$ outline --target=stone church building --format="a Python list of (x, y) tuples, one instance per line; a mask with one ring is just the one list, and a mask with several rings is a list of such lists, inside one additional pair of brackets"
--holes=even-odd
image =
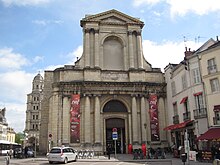
[[(77, 149), (92, 149), (98, 151), (105, 151), (107, 145), (111, 145), (112, 147), (116, 144), (117, 153), (129, 153), (129, 147), (137, 148), (141, 148), (142, 144), (153, 147), (164, 147), (168, 146), (166, 132), (162, 130), (166, 125), (166, 97), (164, 76), (160, 69), (152, 67), (145, 59), (143, 55), (142, 40), (142, 30), (144, 23), (138, 19), (115, 10), (111, 10), (93, 15), (87, 15), (81, 20), (80, 25), (83, 31), (83, 55), (72, 65), (65, 65), (52, 71), (45, 71), (44, 80), (44, 98), (42, 101), (41, 118), (40, 137), (39, 145), (40, 151), (45, 152), (51, 147), (65, 145), (71, 146)], [(116, 133), (116, 143), (113, 139), (112, 132)]]

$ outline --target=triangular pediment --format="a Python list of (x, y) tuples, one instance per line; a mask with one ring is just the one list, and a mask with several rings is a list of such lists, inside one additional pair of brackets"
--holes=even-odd
[(105, 23), (109, 23), (116, 24), (114, 23), (129, 24), (136, 24), (141, 26), (142, 28), (144, 25), (144, 23), (137, 18), (132, 17), (128, 15), (113, 9), (114, 10), (111, 10), (97, 14), (93, 15), (88, 15), (84, 18), (81, 21), (81, 25), (82, 27), (85, 22), (94, 22)]

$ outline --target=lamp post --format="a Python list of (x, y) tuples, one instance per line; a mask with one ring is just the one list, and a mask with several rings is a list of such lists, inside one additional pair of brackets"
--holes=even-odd
[(34, 154), (35, 159), (36, 157), (36, 147), (37, 143), (36, 145), (37, 141), (36, 138), (36, 134), (34, 134), (35, 139), (35, 143)]
[(145, 142), (147, 146), (147, 131), (146, 127), (147, 129), (147, 125), (148, 124), (144, 123), (145, 133), (146, 138), (145, 139), (146, 142)]

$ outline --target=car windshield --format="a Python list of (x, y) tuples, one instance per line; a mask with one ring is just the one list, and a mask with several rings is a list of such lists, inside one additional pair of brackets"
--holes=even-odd
[(55, 149), (51, 149), (50, 153), (61, 153), (61, 149), (57, 148)]

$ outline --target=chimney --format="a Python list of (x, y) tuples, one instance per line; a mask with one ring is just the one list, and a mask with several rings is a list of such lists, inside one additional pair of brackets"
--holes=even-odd
[(184, 51), (185, 57), (191, 56), (194, 52), (193, 50), (192, 52), (190, 47), (187, 51), (187, 47), (185, 47), (185, 53)]
[(218, 36), (216, 36), (217, 43), (219, 41)]

